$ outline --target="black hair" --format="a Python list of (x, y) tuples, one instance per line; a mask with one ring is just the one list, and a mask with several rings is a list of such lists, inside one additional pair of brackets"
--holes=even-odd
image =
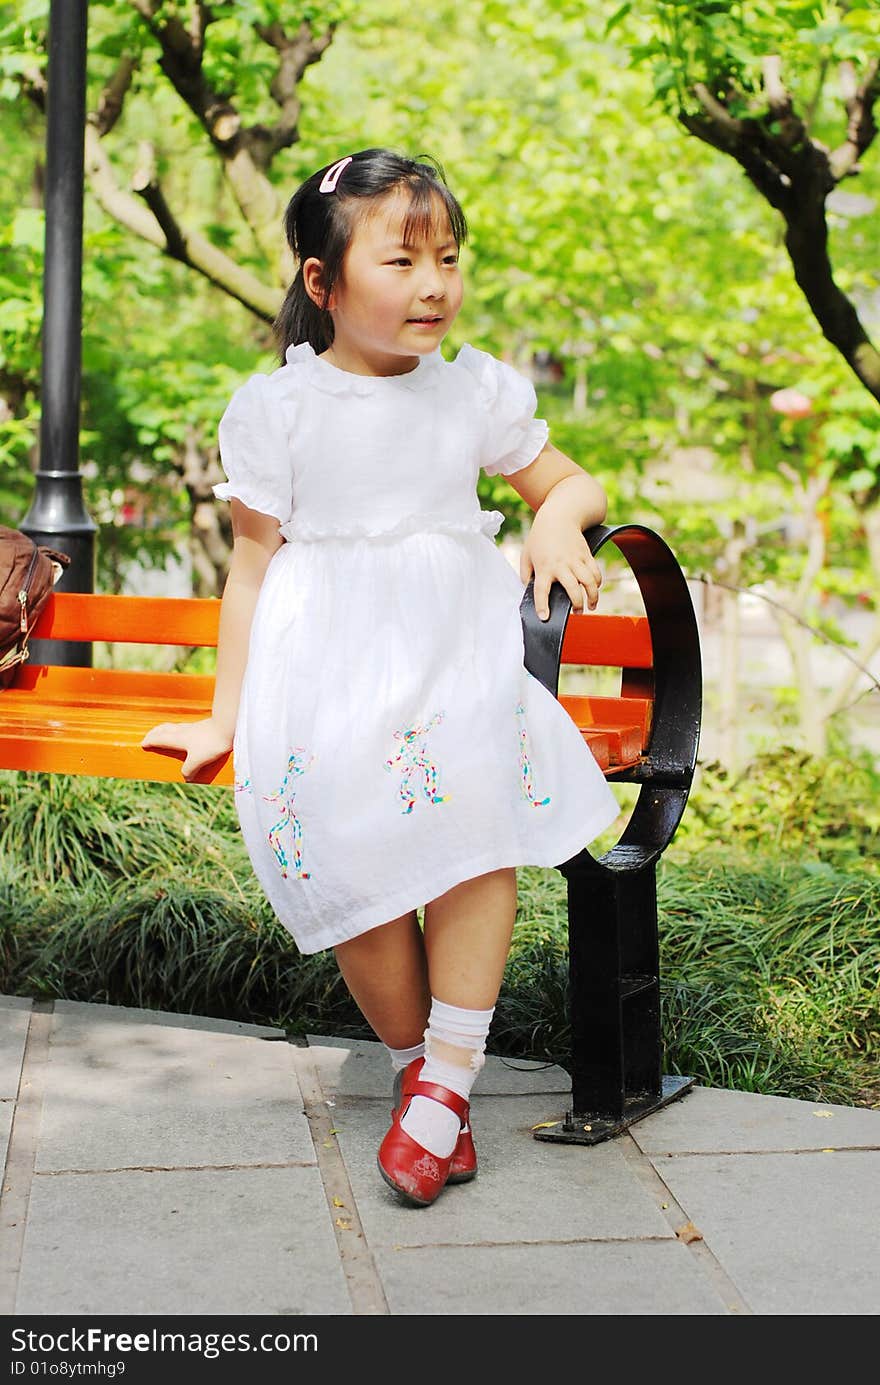
[(302, 264), (312, 256), (323, 263), (322, 291), (325, 304), (340, 276), (344, 257), (358, 221), (368, 209), (368, 204), (405, 188), (410, 198), (403, 230), (405, 243), (428, 234), (436, 221), (438, 200), (447, 214), (455, 242), (459, 247), (468, 236), (464, 211), (448, 187), (441, 166), (427, 155), (413, 159), (383, 148), (371, 148), (353, 154), (330, 192), (320, 191), (323, 179), (337, 165), (329, 164), (309, 177), (294, 193), (284, 213), (284, 232), (299, 267), (273, 324), (282, 360), (288, 347), (308, 341), (317, 354), (326, 350), (333, 342), (333, 323), (330, 313), (310, 299), (303, 281)]

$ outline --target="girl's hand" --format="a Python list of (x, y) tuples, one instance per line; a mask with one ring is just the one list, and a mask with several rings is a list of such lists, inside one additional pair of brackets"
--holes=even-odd
[(163, 723), (152, 728), (142, 740), (141, 747), (146, 750), (167, 750), (183, 752), (185, 757), (181, 769), (184, 780), (190, 782), (200, 769), (228, 753), (232, 747), (232, 738), (211, 717), (199, 721), (183, 723)]
[(564, 587), (575, 611), (594, 610), (597, 605), (602, 576), (601, 571), (580, 529), (571, 519), (549, 509), (536, 512), (523, 548), (520, 561), (520, 578), (525, 584), (534, 576), (534, 602), (537, 613), (542, 620), (549, 619), (549, 592), (554, 579)]

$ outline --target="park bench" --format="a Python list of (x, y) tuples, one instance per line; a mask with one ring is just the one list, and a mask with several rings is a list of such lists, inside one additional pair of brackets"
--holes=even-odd
[[(641, 785), (638, 798), (619, 843), (597, 860), (586, 849), (560, 866), (568, 891), (572, 1104), (563, 1119), (541, 1123), (535, 1137), (587, 1144), (608, 1138), (685, 1091), (693, 1079), (662, 1076), (655, 866), (684, 812), (696, 760), (701, 704), (700, 641), (684, 575), (664, 540), (642, 525), (591, 528), (586, 534), (594, 554), (611, 542), (627, 560), (642, 593), (645, 615), (575, 614), (562, 586), (553, 584), (548, 621), (538, 619), (529, 582), (522, 599), (525, 666), (564, 704), (608, 779)], [(201, 718), (211, 710), (212, 675), (33, 663), (24, 664), (14, 685), (0, 693), (0, 768), (182, 783), (178, 755), (140, 749), (144, 732), (159, 722)], [(126, 643), (200, 648), (216, 646), (220, 604), (218, 600), (85, 594), (53, 592), (33, 629), (34, 640)], [(560, 665), (620, 668), (620, 690), (616, 696), (559, 693)], [(196, 782), (229, 785), (233, 782), (231, 755), (202, 770)]]

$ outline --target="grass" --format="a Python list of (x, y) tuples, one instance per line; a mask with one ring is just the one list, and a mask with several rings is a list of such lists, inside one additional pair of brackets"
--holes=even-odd
[[(311, 1033), (372, 1038), (341, 981), (331, 952), (303, 958), (273, 915), (254, 879), (238, 833), (231, 792), (5, 772), (0, 778), (0, 991), (11, 994), (100, 1002), (269, 1023), (296, 1035)], [(822, 837), (811, 827), (792, 855), (764, 848), (752, 814), (736, 799), (743, 829), (722, 825), (723, 794), (709, 781), (658, 871), (665, 1068), (712, 1085), (814, 1100), (877, 1106), (876, 1065), (880, 1019), (880, 877), (839, 834), (828, 834), (828, 860), (821, 859)], [(517, 925), (489, 1044), (495, 1054), (565, 1063), (568, 1055), (566, 885), (558, 871), (521, 868)], [(826, 796), (827, 786), (811, 765), (808, 778)], [(760, 775), (742, 793), (763, 794)], [(863, 847), (867, 821), (863, 814), (855, 826)], [(840, 826), (841, 814), (827, 802), (823, 811)]]

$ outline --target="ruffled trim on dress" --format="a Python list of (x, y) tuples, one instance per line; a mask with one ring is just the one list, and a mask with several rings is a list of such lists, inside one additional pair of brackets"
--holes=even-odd
[(240, 482), (224, 482), (211, 487), (216, 498), (222, 500), (238, 499), (249, 509), (283, 520), (289, 513), (289, 506), (285, 506), (268, 489), (263, 489), (246, 479)]
[(466, 371), (476, 383), (480, 398), (489, 420), (486, 452), (480, 464), (488, 476), (514, 474), (535, 460), (548, 441), (549, 428), (545, 420), (535, 417), (537, 399), (533, 383), (510, 366), (485, 352), (464, 343), (452, 364)]
[(361, 539), (388, 541), (419, 533), (462, 534), (481, 534), (494, 539), (505, 519), (502, 511), (480, 511), (460, 519), (427, 514), (410, 516), (385, 527), (355, 524), (332, 526), (316, 526), (296, 515), (280, 527), (280, 532), (285, 539), (303, 542)]
[(387, 376), (364, 376), (345, 371), (320, 358), (308, 342), (286, 348), (285, 364), (307, 372), (308, 383), (323, 393), (334, 396), (368, 396), (389, 388), (405, 388), (409, 390), (420, 390), (433, 387), (439, 378), (437, 368), (446, 364), (439, 349), (420, 358), (414, 370), (403, 374)]

